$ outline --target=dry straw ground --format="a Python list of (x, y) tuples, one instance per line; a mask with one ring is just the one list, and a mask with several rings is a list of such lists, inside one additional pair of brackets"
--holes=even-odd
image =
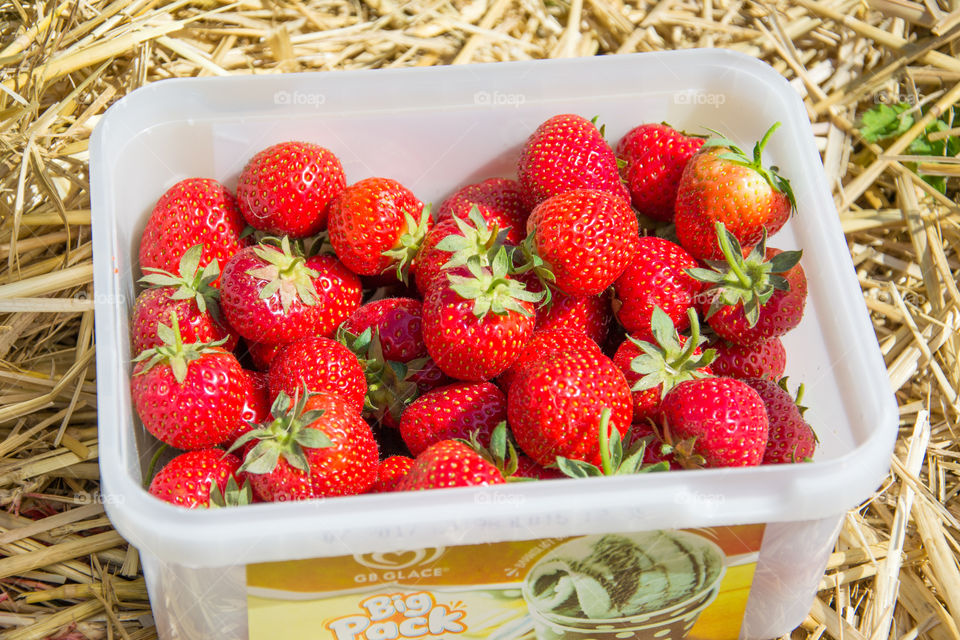
[[(910, 155), (909, 144), (933, 117), (947, 117), (947, 137), (960, 132), (948, 119), (960, 95), (960, 60), (956, 56), (960, 3), (834, 0), (771, 4), (739, 0), (636, 2), (609, 0), (219, 0), (82, 0), (35, 2), (4, 0), (0, 9), (0, 435), (0, 637), (19, 640), (47, 638), (119, 638), (142, 640), (155, 637), (136, 553), (111, 528), (96, 498), (98, 479), (89, 202), (87, 188), (88, 138), (99, 117), (112, 102), (143, 84), (172, 77), (392, 67), (621, 53), (695, 47), (728, 47), (763, 58), (790, 79), (803, 95), (822, 150), (825, 168), (899, 403), (902, 431), (891, 472), (874, 498), (849, 514), (810, 615), (793, 636), (807, 638), (958, 640), (960, 573), (957, 566), (960, 507), (960, 448), (957, 444), (960, 221), (956, 202), (958, 159)], [(915, 105), (916, 125), (875, 145), (858, 136), (857, 118), (879, 98), (896, 96)], [(911, 170), (918, 162), (927, 174), (947, 176), (946, 195), (928, 186)]]

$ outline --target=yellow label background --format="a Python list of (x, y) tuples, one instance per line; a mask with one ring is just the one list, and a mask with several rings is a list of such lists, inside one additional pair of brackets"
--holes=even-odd
[[(281, 630), (284, 640), (336, 639), (329, 623), (338, 618), (366, 613), (360, 603), (374, 596), (408, 597), (412, 594), (424, 594), (449, 611), (462, 611), (463, 633), (419, 636), (427, 638), (487, 638), (527, 616), (527, 606), (521, 595), (520, 584), (528, 569), (549, 550), (572, 538), (554, 538), (526, 541), (483, 544), (364, 556), (360, 559), (351, 556), (256, 564), (247, 567), (249, 640), (275, 640)], [(727, 567), (716, 601), (704, 611), (686, 638), (690, 640), (737, 640), (756, 565), (752, 562)], [(718, 544), (728, 557), (757, 552), (762, 540), (764, 525), (745, 525), (696, 530)], [(525, 635), (511, 635), (511, 640), (535, 640), (533, 631)], [(267, 598), (262, 590), (271, 590)]]

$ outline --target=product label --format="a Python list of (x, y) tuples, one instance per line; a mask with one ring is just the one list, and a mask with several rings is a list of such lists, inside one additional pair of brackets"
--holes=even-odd
[(280, 629), (285, 640), (408, 640), (418, 639), (565, 640), (637, 638), (655, 640), (677, 639), (732, 640), (738, 638), (764, 531), (763, 524), (683, 530), (661, 530), (496, 543), (257, 564), (247, 567), (249, 639), (273, 640)]

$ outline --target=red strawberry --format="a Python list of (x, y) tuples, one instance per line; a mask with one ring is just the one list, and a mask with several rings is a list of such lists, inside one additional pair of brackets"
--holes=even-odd
[(514, 380), (522, 376), (532, 365), (556, 351), (578, 351), (583, 350), (596, 355), (601, 355), (601, 349), (586, 334), (569, 329), (550, 329), (552, 330), (536, 331), (512, 365), (498, 377), (498, 382), (501, 388), (508, 393)]
[(617, 147), (617, 156), (627, 162), (625, 174), (633, 205), (642, 214), (654, 220), (672, 221), (681, 176), (687, 163), (700, 149), (705, 141), (701, 138), (687, 135), (665, 124), (644, 124), (633, 129), (620, 140)]
[(358, 357), (366, 377), (367, 391), (365, 415), (378, 423), (391, 427), (399, 427), (400, 413), (422, 392), (440, 385), (447, 379), (428, 356), (422, 333), (422, 303), (418, 300), (407, 298), (386, 298), (362, 305), (341, 325), (337, 338)]
[(273, 359), (279, 351), (285, 345), (279, 344), (265, 344), (247, 341), (246, 346), (255, 367), (259, 371), (267, 371)]
[(307, 258), (294, 254), (285, 236), (279, 248), (265, 243), (245, 249), (232, 258), (223, 271), (221, 287), (221, 307), (228, 322), (244, 337), (251, 341), (267, 344), (286, 344), (303, 337), (315, 335), (331, 336), (336, 328), (360, 303), (362, 291), (359, 278), (332, 256), (319, 255)]
[(615, 353), (613, 361), (624, 374), (632, 392), (634, 412), (632, 420), (636, 423), (658, 418), (662, 397), (679, 382), (712, 375), (710, 364), (714, 356), (712, 351), (702, 353), (699, 347), (700, 339), (696, 314), (691, 308), (689, 321), (692, 331), (690, 339), (678, 334), (664, 312), (655, 306), (653, 314), (653, 343), (628, 336)]
[(539, 126), (524, 144), (518, 164), (519, 181), (528, 205), (532, 207), (549, 198), (576, 189), (593, 189), (606, 192), (615, 198), (629, 203), (629, 195), (620, 178), (616, 157), (604, 139), (601, 131), (591, 122), (578, 115), (565, 114), (552, 117)]
[(664, 440), (679, 451), (701, 457), (707, 467), (755, 466), (761, 462), (768, 437), (768, 421), (762, 400), (756, 391), (742, 381), (724, 377), (683, 381), (666, 394), (661, 404), (661, 412)]
[[(803, 268), (799, 263), (801, 251), (782, 251), (773, 248), (765, 249), (765, 240), (761, 241), (746, 258), (741, 258), (739, 245), (731, 234), (727, 233), (722, 243), (728, 262), (710, 262), (714, 269), (691, 269), (689, 273), (711, 285), (704, 293), (702, 305), (708, 323), (718, 336), (736, 344), (750, 345), (783, 335), (797, 326), (802, 319), (807, 293), (807, 285)], [(724, 235), (723, 228), (718, 226), (718, 234)]]
[(220, 449), (202, 449), (189, 452), (176, 456), (155, 475), (149, 486), (149, 492), (160, 499), (173, 504), (189, 508), (202, 508), (230, 506), (239, 506), (251, 503), (251, 491), (248, 483), (241, 492), (238, 486), (244, 479), (244, 474), (237, 474), (242, 461)]
[(318, 393), (322, 392), (340, 397), (346, 405), (359, 414), (363, 408), (366, 386), (363, 370), (356, 356), (342, 344), (334, 340), (317, 336), (304, 338), (285, 346), (271, 362), (268, 378), (270, 397), (275, 399), (282, 392), (289, 396), (293, 396), (305, 387), (308, 391)]
[(741, 379), (748, 378), (765, 378), (777, 380), (784, 374), (786, 360), (786, 353), (782, 343), (779, 338), (772, 338), (747, 346), (739, 345), (720, 339), (713, 342), (708, 346), (716, 351), (716, 355), (711, 367), (717, 375)]
[(511, 365), (533, 333), (535, 321), (533, 303), (541, 297), (525, 290), (519, 282), (508, 277), (506, 252), (501, 251), (495, 260), (492, 269), (482, 268), (474, 264), (469, 264), (470, 276), (449, 276), (449, 284), (439, 284), (431, 289), (424, 301), (423, 314), (424, 339), (429, 353), (440, 369), (449, 376), (462, 380), (479, 382), (491, 379)]
[(250, 381), (250, 385), (241, 415), (241, 424), (224, 440), (223, 445), (228, 448), (242, 435), (253, 429), (255, 425), (260, 424), (268, 418), (270, 413), (270, 397), (268, 389), (268, 374), (261, 371), (245, 371)]
[(637, 220), (628, 203), (603, 191), (580, 189), (563, 193), (545, 200), (534, 209), (527, 222), (528, 241), (525, 245), (528, 253), (534, 252), (554, 275), (556, 288), (566, 294), (576, 296), (599, 294), (617, 279), (636, 253), (639, 239)]
[(466, 217), (452, 216), (439, 223), (428, 236), (417, 258), (414, 268), (417, 287), (425, 296), (436, 282), (447, 283), (446, 277), (452, 273), (466, 274), (465, 266), (470, 260), (483, 267), (490, 266), (503, 244), (507, 232), (496, 226), (489, 226), (477, 207), (473, 207), (468, 212)]
[(272, 420), (239, 438), (231, 449), (244, 449), (244, 462), (240, 469), (247, 472), (255, 494), (266, 501), (284, 501), (358, 494), (368, 491), (376, 480), (379, 463), (378, 446), (370, 427), (351, 406), (335, 395), (306, 393), (302, 391), (294, 402), (284, 393), (279, 394), (271, 408)]
[(768, 440), (762, 464), (777, 464), (801, 462), (812, 458), (818, 442), (812, 427), (804, 420), (803, 413), (806, 408), (798, 406), (804, 387), (800, 386), (796, 402), (787, 389), (785, 378), (777, 382), (769, 379), (749, 378), (743, 381), (757, 391), (765, 406), (769, 424)]
[(687, 310), (693, 307), (704, 285), (685, 271), (699, 266), (698, 262), (677, 244), (658, 237), (641, 237), (638, 243), (638, 248), (628, 265), (614, 283), (615, 298), (613, 307), (616, 317), (630, 334), (642, 339), (651, 338), (650, 320), (654, 308), (658, 307), (664, 311), (678, 330), (683, 331), (688, 325)]
[(229, 259), (242, 248), (250, 244), (252, 240), (241, 237), (245, 224), (235, 199), (226, 188), (215, 180), (192, 178), (177, 183), (163, 194), (151, 213), (141, 239), (139, 249), (139, 262), (141, 269), (158, 269), (172, 273), (177, 271), (180, 260), (189, 248), (199, 243), (203, 244), (203, 252), (199, 264), (206, 265), (215, 260), (221, 270)]
[(131, 394), (137, 412), (148, 432), (169, 445), (184, 450), (209, 448), (224, 442), (231, 433), (242, 425), (244, 405), (250, 393), (250, 380), (233, 354), (212, 343), (183, 344), (175, 314), (171, 314), (171, 327), (160, 324), (158, 330), (163, 346), (144, 351), (136, 358), (131, 383)]
[(566, 477), (560, 470), (552, 467), (545, 467), (536, 463), (533, 459), (528, 456), (520, 454), (517, 459), (517, 468), (512, 477), (521, 478), (526, 478), (538, 480), (545, 480), (562, 478)]
[(188, 343), (216, 341), (226, 337), (224, 348), (232, 351), (236, 346), (239, 337), (228, 327), (216, 319), (219, 313), (217, 301), (220, 292), (211, 284), (220, 278), (219, 268), (216, 261), (211, 261), (202, 271), (199, 266), (203, 245), (196, 245), (183, 254), (177, 275), (159, 270), (145, 269), (149, 273), (140, 280), (152, 287), (141, 292), (135, 301), (131, 326), (133, 352), (137, 354), (146, 349), (162, 345), (157, 332), (157, 327), (160, 322), (169, 320), (171, 311), (176, 313), (183, 340)]
[(457, 440), (444, 440), (434, 444), (418, 455), (412, 467), (396, 486), (396, 491), (406, 491), (471, 486), (502, 484), (506, 481), (496, 467), (467, 445)]
[(341, 163), (332, 152), (318, 145), (305, 142), (284, 142), (265, 149), (254, 156), (246, 165), (239, 177), (237, 195), (240, 209), (249, 225), (269, 234), (297, 238), (313, 235), (326, 227), (330, 203), (345, 187), (346, 183)]
[(339, 259), (355, 273), (362, 275), (375, 275), (396, 267), (398, 278), (402, 280), (432, 224), (429, 211), (408, 189), (395, 180), (375, 177), (365, 179), (347, 187), (331, 204), (328, 229), (331, 243)]
[(526, 236), (525, 225), (529, 212), (522, 190), (517, 181), (501, 178), (492, 178), (476, 184), (472, 184), (462, 188), (442, 203), (438, 211), (437, 220), (438, 224), (452, 217), (468, 220), (471, 209), (475, 206), (489, 227), (495, 224), (499, 230), (508, 230), (503, 241), (511, 245), (518, 245)]
[(414, 464), (414, 459), (406, 456), (389, 456), (379, 464), (377, 479), (375, 483), (368, 492), (373, 493), (381, 493), (395, 491), (397, 485), (406, 474), (407, 474)]
[(675, 459), (670, 446), (664, 443), (649, 422), (641, 422), (632, 424), (630, 446), (636, 446), (641, 439), (645, 441), (643, 463), (649, 465), (666, 464), (669, 470), (678, 470), (683, 468)]
[(590, 296), (569, 296), (559, 292), (552, 296), (549, 305), (541, 306), (537, 311), (536, 332), (560, 329), (568, 329), (581, 332), (598, 344), (603, 344), (607, 339), (610, 316), (610, 300), (606, 295)]
[(383, 358), (387, 360), (405, 363), (417, 358), (425, 357), (427, 353), (422, 334), (422, 301), (410, 298), (386, 298), (364, 304), (352, 312), (341, 325), (341, 329), (358, 336), (368, 329), (378, 332)]
[(622, 373), (607, 357), (584, 350), (572, 351), (556, 351), (535, 363), (513, 381), (508, 393), (508, 419), (520, 448), (536, 462), (545, 466), (552, 465), (558, 456), (600, 464), (599, 426), (604, 408), (613, 411), (608, 425), (622, 435), (627, 432), (632, 419), (632, 403), (629, 389)]
[(704, 143), (702, 150), (690, 160), (683, 172), (677, 197), (675, 218), (676, 232), (681, 244), (697, 259), (717, 259), (722, 257), (715, 232), (715, 223), (723, 223), (746, 251), (759, 243), (764, 234), (773, 235), (785, 224), (795, 206), (795, 201), (789, 182), (777, 174), (775, 168), (764, 168), (761, 158), (763, 148), (780, 123), (776, 123), (766, 133), (763, 138), (755, 147), (752, 159), (730, 141), (722, 138), (713, 138)]
[(468, 439), (475, 433), (478, 441), (483, 446), (489, 445), (490, 435), (495, 427), (502, 421), (506, 420), (506, 397), (496, 386), (488, 382), (478, 383), (454, 383), (428, 392), (412, 403), (402, 414), (399, 427), (401, 435), (412, 454), (418, 455), (431, 445), (442, 440), (458, 438)]

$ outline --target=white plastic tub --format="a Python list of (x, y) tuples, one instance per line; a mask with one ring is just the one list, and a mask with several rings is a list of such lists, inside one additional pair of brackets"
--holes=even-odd
[[(140, 89), (111, 107), (93, 134), (91, 153), (101, 471), (107, 512), (117, 529), (139, 549), (161, 638), (246, 638), (246, 563), (547, 537), (768, 522), (741, 636), (764, 639), (787, 633), (805, 617), (845, 511), (870, 495), (886, 472), (897, 428), (896, 407), (801, 100), (781, 76), (755, 59), (716, 49), (684, 52), (438, 68), (169, 80)], [(130, 361), (128, 326), (139, 270), (136, 260), (138, 239), (154, 202), (173, 183), (192, 176), (214, 177), (232, 188), (246, 160), (262, 147), (289, 139), (310, 140), (332, 149), (342, 160), (349, 182), (376, 174), (398, 179), (424, 200), (437, 202), (457, 187), (492, 176), (512, 176), (521, 143), (546, 117), (567, 111), (600, 118), (612, 143), (638, 123), (666, 121), (692, 131), (708, 126), (750, 145), (776, 120), (785, 123), (768, 144), (767, 155), (792, 182), (800, 210), (772, 245), (803, 248), (810, 293), (805, 320), (786, 339), (790, 380), (806, 383), (808, 415), (821, 440), (815, 463), (511, 485), (511, 503), (491, 498), (496, 487), (364, 496), (296, 504), (263, 504), (228, 510), (188, 511), (158, 501), (141, 488), (143, 471), (156, 445), (134, 418), (128, 388)]]

